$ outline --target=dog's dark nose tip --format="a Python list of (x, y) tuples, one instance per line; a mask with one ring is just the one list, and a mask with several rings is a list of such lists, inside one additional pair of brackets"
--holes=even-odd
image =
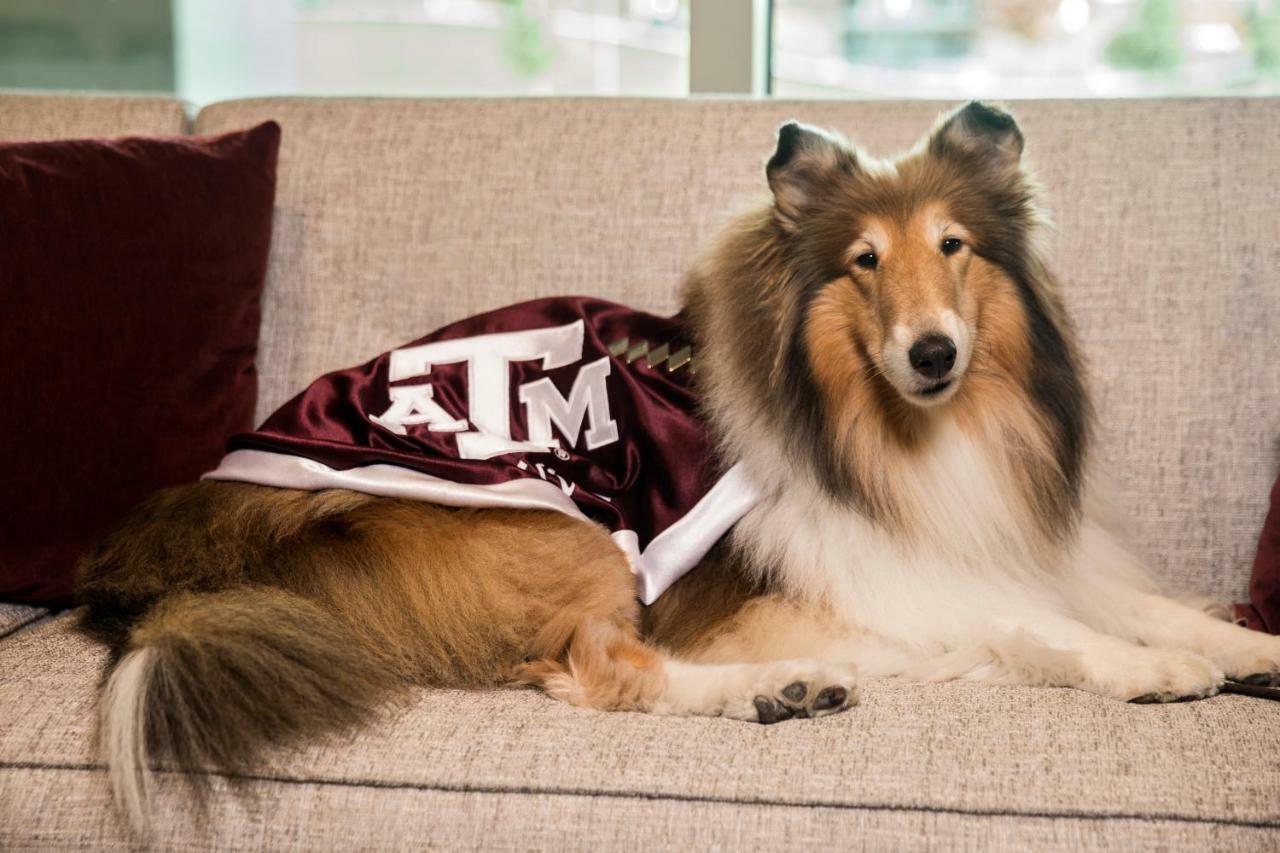
[(941, 379), (949, 373), (954, 365), (957, 351), (954, 342), (946, 335), (932, 334), (921, 338), (910, 348), (908, 355), (911, 366), (919, 374), (933, 380)]

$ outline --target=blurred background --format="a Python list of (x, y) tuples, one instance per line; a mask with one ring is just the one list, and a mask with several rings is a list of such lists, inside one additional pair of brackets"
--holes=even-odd
[[(174, 92), (195, 104), (236, 97), (283, 94), (430, 95), (616, 95), (681, 96), (692, 92), (743, 91), (787, 97), (932, 98), (1093, 97), (1280, 93), (1280, 0), (582, 0), (0, 0), (0, 87)], [(705, 68), (751, 61), (755, 72), (748, 90), (709, 80), (695, 71), (699, 60)]]

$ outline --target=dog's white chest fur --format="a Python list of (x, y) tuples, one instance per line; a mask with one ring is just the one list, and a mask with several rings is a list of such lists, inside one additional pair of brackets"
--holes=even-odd
[(950, 643), (972, 635), (995, 604), (1049, 595), (1043, 555), (1037, 555), (1034, 532), (1028, 530), (1030, 516), (1002, 458), (951, 423), (941, 425), (926, 447), (885, 473), (909, 517), (910, 534), (895, 531), (834, 500), (808, 478), (774, 476), (769, 496), (738, 525), (736, 542), (789, 593), (826, 603), (850, 623), (873, 633), (915, 644)]

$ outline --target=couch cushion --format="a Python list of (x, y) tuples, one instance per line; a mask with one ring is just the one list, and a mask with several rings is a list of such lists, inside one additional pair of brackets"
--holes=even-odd
[(18, 604), (0, 603), (0, 639), (41, 618), (48, 613), (48, 609)]
[[(792, 117), (838, 129), (877, 153), (889, 154), (913, 143), (946, 104), (924, 103), (552, 99), (440, 100), (274, 99), (213, 104), (200, 112), (196, 130), (214, 132), (273, 117), (286, 128), (260, 357), (262, 417), (323, 372), (354, 364), (449, 321), (526, 298), (573, 293), (601, 296), (659, 312), (675, 308), (681, 275), (725, 212), (766, 191), (762, 168), (780, 121)], [(1280, 316), (1280, 240), (1276, 239), (1275, 187), (1280, 184), (1280, 99), (1204, 100), (1027, 102), (1015, 106), (1058, 221), (1057, 262), (1093, 368), (1102, 424), (1100, 466), (1119, 486), (1120, 504), (1135, 515), (1135, 543), (1175, 590), (1243, 600), (1280, 432), (1280, 371), (1267, 369)]]
[(166, 97), (46, 94), (10, 92), (0, 92), (0, 140), (30, 140), (138, 135), (179, 135), (185, 132), (187, 124), (183, 103), (177, 99)]
[[(759, 847), (759, 841), (900, 849), (925, 847), (931, 836), (992, 850), (1259, 847), (1280, 837), (1280, 703), (1230, 696), (1173, 705), (1127, 705), (1068, 690), (871, 682), (859, 707), (836, 717), (763, 727), (719, 719), (668, 718), (578, 710), (531, 691), (427, 691), (374, 726), (333, 743), (273, 753), (244, 781), (244, 801), (218, 781), (212, 814), (218, 848), (265, 849), (302, 845), (336, 849), (402, 846), (408, 837), (423, 848), (477, 847), (591, 849), (624, 845)], [(72, 632), (74, 614), (63, 614), (0, 642), (0, 718), (13, 722), (0, 728), (0, 849), (106, 849), (124, 844), (109, 803), (107, 781), (91, 749), (94, 695), (106, 651)], [(175, 776), (160, 773), (158, 849), (187, 849), (192, 833)]]
[(154, 489), (195, 479), (218, 461), (228, 436), (250, 426), (256, 395), (255, 357), (261, 292), (269, 244), (279, 127), (266, 122), (253, 129), (212, 138), (127, 138), (0, 143), (0, 257), (5, 265), (0, 310), (8, 325), (0, 341), (0, 410), (13, 414), (0, 419), (0, 480), (5, 486), (0, 498), (0, 599), (60, 605), (71, 600), (71, 576), (76, 557)]

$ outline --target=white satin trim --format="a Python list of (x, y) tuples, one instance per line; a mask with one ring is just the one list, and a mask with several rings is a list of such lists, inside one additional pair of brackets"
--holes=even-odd
[[(276, 487), (309, 490), (339, 488), (385, 497), (403, 498), (460, 507), (547, 509), (589, 521), (576, 504), (556, 485), (539, 479), (527, 478), (491, 485), (460, 484), (397, 465), (374, 464), (341, 471), (304, 457), (258, 450), (234, 450), (222, 459), (217, 469), (204, 475), (202, 479), (243, 482)], [(759, 499), (759, 493), (739, 463), (730, 468), (691, 510), (653, 539), (642, 552), (636, 532), (626, 529), (612, 532), (612, 539), (628, 559), (637, 579), (639, 597), (649, 605), (693, 567)]]

